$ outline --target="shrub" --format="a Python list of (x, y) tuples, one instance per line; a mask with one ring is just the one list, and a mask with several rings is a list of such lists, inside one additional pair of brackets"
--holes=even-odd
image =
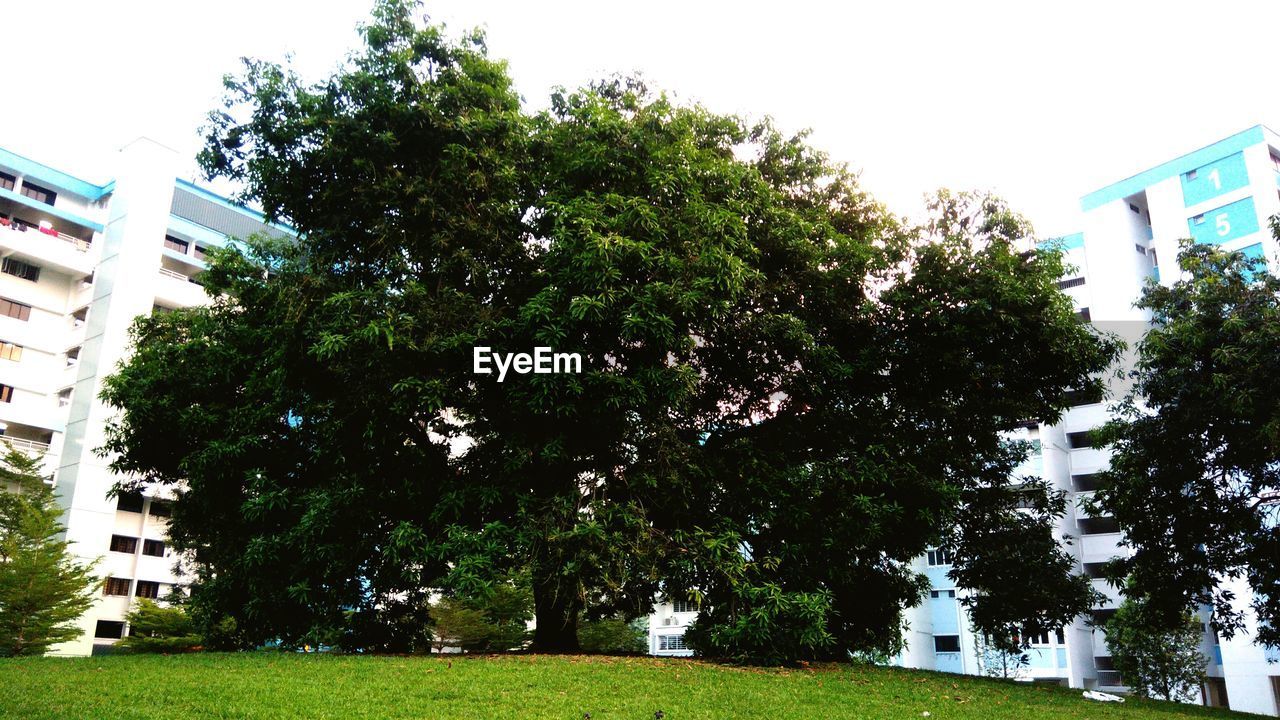
[(131, 633), (120, 642), (121, 647), (131, 652), (156, 653), (171, 653), (192, 651), (199, 648), (201, 641), (193, 622), (181, 606), (162, 607), (150, 599), (138, 599), (135, 607), (127, 616)]
[(631, 622), (621, 619), (603, 619), (583, 622), (578, 631), (579, 644), (582, 650), (589, 652), (610, 653), (614, 654), (631, 653), (637, 654), (647, 652), (647, 630), (637, 622)]

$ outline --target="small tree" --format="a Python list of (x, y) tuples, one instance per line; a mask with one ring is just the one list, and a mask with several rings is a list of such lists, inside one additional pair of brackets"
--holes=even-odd
[(0, 656), (36, 655), (44, 653), (51, 645), (76, 639), (81, 633), (75, 622), (93, 602), (93, 595), (100, 582), (92, 573), (92, 564), (77, 563), (68, 551), (68, 541), (58, 538), (64, 529), (59, 522), (60, 511), (52, 489), (39, 474), (39, 459), (12, 450), (0, 459)]
[(454, 598), (443, 598), (431, 606), (430, 613), (433, 621), (432, 630), (432, 646), (437, 653), (441, 653), (447, 648), (458, 648), (465, 652), (482, 648), (492, 642), (495, 632), (495, 626), (491, 623), (485, 611), (469, 607), (464, 602)]
[(201, 645), (201, 637), (196, 631), (192, 620), (181, 606), (162, 607), (150, 599), (138, 599), (135, 607), (127, 616), (131, 633), (119, 644), (133, 652), (170, 653), (191, 651)]
[(1009, 679), (1021, 679), (1025, 677), (1029, 662), (1028, 655), (1024, 652), (1011, 652), (1008, 648), (1008, 644), (993, 642), (989, 635), (979, 634), (975, 636), (975, 654), (981, 674), (987, 677)]
[(647, 631), (636, 622), (629, 622), (617, 617), (583, 622), (578, 629), (579, 644), (584, 651), (616, 654), (629, 653), (635, 654), (644, 653), (647, 649)]
[(1130, 599), (1125, 601), (1105, 625), (1107, 640), (1116, 670), (1120, 673), (1122, 681), (1140, 695), (1167, 700), (1184, 700), (1190, 698), (1204, 680), (1207, 658), (1199, 651), (1203, 630), (1194, 614), (1186, 612), (1179, 626), (1171, 629), (1161, 625), (1156, 614), (1152, 612), (1140, 601)]

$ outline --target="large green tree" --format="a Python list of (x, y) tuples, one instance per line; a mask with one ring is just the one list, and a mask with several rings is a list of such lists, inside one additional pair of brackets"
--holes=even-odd
[(1179, 628), (1187, 612), (1212, 604), (1214, 625), (1227, 637), (1243, 628), (1245, 598), (1237, 597), (1234, 585), (1240, 581), (1252, 591), (1249, 601), (1257, 618), (1256, 639), (1272, 646), (1280, 645), (1280, 544), (1280, 295), (1280, 279), (1267, 272), (1264, 260), (1187, 242), (1177, 259), (1184, 275), (1170, 286), (1148, 285), (1138, 305), (1151, 313), (1153, 326), (1140, 343), (1133, 375), (1134, 389), (1101, 436), (1115, 451), (1096, 497), (1100, 510), (1115, 517), (1133, 554), (1115, 563), (1116, 580), (1127, 577), (1124, 593), (1143, 604), (1154, 631)]
[[(363, 31), (366, 48), (332, 78), (309, 86), (285, 67), (254, 61), (229, 81), (226, 108), (214, 114), (202, 162), (209, 172), (243, 183), (245, 197), (298, 230), (297, 242), (259, 242), (215, 255), (205, 283), (219, 298), (212, 307), (143, 318), (136, 327), (136, 355), (107, 385), (106, 397), (123, 411), (108, 440), (118, 470), (182, 488), (171, 523), (176, 545), (194, 553), (192, 613), (210, 623), (232, 616), (244, 641), (323, 639), (334, 627), (360, 627), (365, 646), (392, 648), (414, 633), (375, 630), (426, 624), (428, 588), (477, 599), (510, 574), (530, 573), (539, 650), (576, 650), (579, 618), (636, 617), (661, 593), (700, 599), (703, 651), (757, 658), (779, 646), (790, 659), (896, 646), (902, 607), (918, 603), (924, 582), (907, 564), (933, 543), (954, 545), (957, 575), (977, 591), (971, 613), (993, 636), (1014, 637), (1013, 628), (1057, 627), (1087, 608), (1093, 597), (1050, 534), (1062, 500), (1037, 481), (1015, 486), (1009, 476), (1027, 449), (1003, 438), (1025, 418), (1056, 419), (1069, 388), (1095, 388), (1116, 347), (1079, 324), (1054, 282), (1064, 269), (1056, 252), (1031, 252), (1029, 227), (998, 200), (940, 193), (928, 227), (904, 225), (871, 199), (847, 170), (775, 127), (680, 104), (630, 78), (554, 93), (547, 111), (524, 114), (502, 64), (488, 59), (478, 35), (449, 42), (438, 27), (415, 24), (412, 5), (384, 1)], [(475, 346), (515, 353), (543, 346), (582, 357), (581, 374), (475, 375)], [(1053, 594), (1021, 579), (1042, 574)]]
[(1168, 627), (1158, 620), (1147, 616), (1149, 610), (1143, 600), (1126, 599), (1105, 625), (1107, 645), (1122, 682), (1140, 695), (1171, 701), (1195, 701), (1205, 677), (1208, 659), (1199, 651), (1205, 631), (1194, 613), (1184, 613), (1174, 626)]
[(61, 512), (52, 489), (41, 476), (39, 460), (10, 448), (0, 459), (0, 656), (36, 655), (44, 653), (51, 645), (76, 639), (83, 632), (75, 623), (93, 602), (94, 591), (100, 583), (89, 564), (77, 562), (68, 551), (68, 542), (60, 537), (63, 527), (58, 523)]

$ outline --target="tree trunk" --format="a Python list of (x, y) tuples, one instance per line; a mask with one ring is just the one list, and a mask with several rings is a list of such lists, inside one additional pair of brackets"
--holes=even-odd
[(580, 650), (577, 633), (580, 602), (576, 589), (553, 570), (548, 572), (543, 568), (535, 568), (533, 582), (536, 627), (534, 633), (532, 649), (538, 652), (555, 653), (574, 653)]

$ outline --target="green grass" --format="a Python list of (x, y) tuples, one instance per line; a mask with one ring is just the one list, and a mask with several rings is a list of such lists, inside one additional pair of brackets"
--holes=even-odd
[(456, 718), (580, 718), (649, 720), (661, 709), (668, 720), (739, 718), (922, 718), (927, 711), (931, 720), (970, 718), (982, 720), (1247, 717), (1225, 711), (1131, 699), (1122, 705), (1083, 700), (1079, 691), (919, 671), (839, 665), (784, 670), (729, 667), (682, 659), (536, 656), (464, 657), (372, 657), (262, 653), (82, 658), (29, 658), (0, 660), (0, 718), (46, 719), (301, 718), (383, 719)]

